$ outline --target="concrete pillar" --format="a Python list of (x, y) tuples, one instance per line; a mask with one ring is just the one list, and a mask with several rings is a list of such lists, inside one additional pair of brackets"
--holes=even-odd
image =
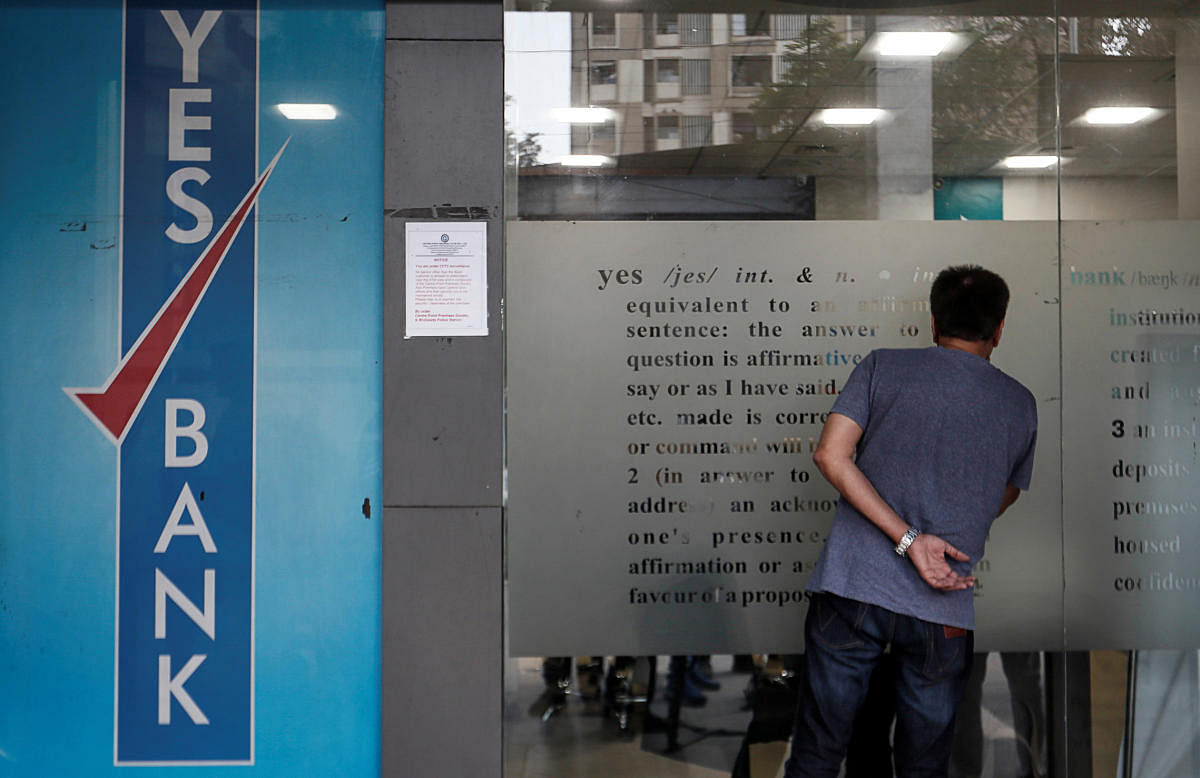
[[(389, 2), (387, 8), (385, 119), (384, 409), (381, 775), (407, 778), (502, 775), (502, 520), (503, 328), (499, 317), (503, 292), (503, 70), (502, 3), (496, 2)], [(404, 226), (407, 221), (441, 220), (482, 219), (488, 224), (488, 337), (404, 339)]]
[(932, 160), (932, 71), (929, 59), (918, 59), (900, 66), (881, 63), (874, 73), (878, 107), (888, 110), (888, 117), (879, 124), (874, 132), (878, 215), (879, 220), (929, 220), (933, 219)]
[[(866, 210), (880, 220), (929, 220), (933, 219), (932, 84), (932, 65), (929, 59), (921, 57), (892, 57), (875, 61), (868, 79), (874, 93), (875, 106), (887, 112), (885, 117), (876, 124), (868, 141), (866, 174), (875, 178), (868, 183), (869, 200)], [(890, 31), (917, 31), (916, 20), (910, 17), (879, 16), (871, 20), (872, 33)]]

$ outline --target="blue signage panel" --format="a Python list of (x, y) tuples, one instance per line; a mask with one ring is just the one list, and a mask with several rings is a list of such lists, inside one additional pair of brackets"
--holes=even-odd
[(258, 9), (252, 4), (165, 9), (130, 2), (125, 9), (123, 116), (121, 271), (121, 363), (103, 388), (69, 392), (119, 447), (115, 707), (115, 758), (117, 763), (253, 763), (254, 527), (255, 234), (251, 215), (256, 199)]
[[(0, 7), (0, 59), (10, 77), (0, 82), (0, 101), (15, 111), (0, 127), (0, 233), (0, 384), (0, 605), (0, 774), (20, 776), (172, 773), (179, 767), (224, 774), (228, 764), (249, 775), (378, 775), (379, 757), (380, 462), (383, 7), (302, 0), (160, 4), (118, 0), (107, 5)], [(279, 103), (328, 102), (325, 121), (291, 121)]]

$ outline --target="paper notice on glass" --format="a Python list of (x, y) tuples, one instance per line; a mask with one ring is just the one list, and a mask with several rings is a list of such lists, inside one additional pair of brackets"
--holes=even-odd
[(406, 338), (425, 336), (487, 336), (487, 299), (486, 222), (411, 222), (406, 224), (405, 252), (406, 262)]

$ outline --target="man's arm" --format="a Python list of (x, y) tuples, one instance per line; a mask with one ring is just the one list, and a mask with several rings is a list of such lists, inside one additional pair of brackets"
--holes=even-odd
[[(813, 460), (821, 473), (842, 496), (865, 517), (874, 524), (894, 543), (898, 543), (910, 526), (883, 499), (854, 461), (855, 448), (863, 432), (859, 425), (847, 416), (831, 412), (823, 429)], [(946, 555), (958, 561), (970, 561), (967, 555), (935, 535), (922, 532), (909, 547), (907, 555), (923, 579), (933, 588), (946, 591), (960, 590), (972, 587), (976, 580), (974, 576), (961, 576), (950, 567), (946, 560)], [(1006, 492), (1004, 509), (1011, 503)]]
[(1020, 489), (1012, 484), (1007, 484), (1006, 491), (1002, 503), (997, 513), (997, 518), (1001, 515), (1017, 500), (1020, 495)]

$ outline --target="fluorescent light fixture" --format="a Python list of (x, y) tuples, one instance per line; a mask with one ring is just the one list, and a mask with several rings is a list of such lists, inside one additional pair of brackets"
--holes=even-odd
[(559, 164), (566, 167), (606, 167), (613, 166), (617, 163), (614, 158), (603, 155), (584, 155), (565, 155), (559, 159)]
[(907, 57), (936, 57), (949, 47), (956, 37), (952, 32), (913, 32), (891, 31), (878, 33), (874, 36), (875, 51), (878, 56)]
[(1156, 115), (1155, 109), (1145, 106), (1102, 106), (1089, 109), (1084, 115), (1084, 121), (1091, 125), (1130, 125), (1147, 119)]
[(333, 106), (328, 104), (306, 103), (280, 103), (277, 107), (286, 118), (293, 120), (331, 120), (337, 117), (337, 113)]
[(1053, 166), (1058, 162), (1060, 158), (1054, 155), (1020, 155), (1016, 156), (1010, 156), (1004, 159), (1001, 164), (1011, 169), (1045, 169)]
[(885, 112), (881, 109), (875, 108), (825, 108), (816, 113), (815, 120), (826, 125), (841, 126), (863, 126), (873, 124), (883, 116)]
[(571, 124), (600, 124), (616, 119), (616, 112), (608, 108), (590, 107), (570, 107), (556, 108), (552, 110), (553, 117), (558, 121)]

